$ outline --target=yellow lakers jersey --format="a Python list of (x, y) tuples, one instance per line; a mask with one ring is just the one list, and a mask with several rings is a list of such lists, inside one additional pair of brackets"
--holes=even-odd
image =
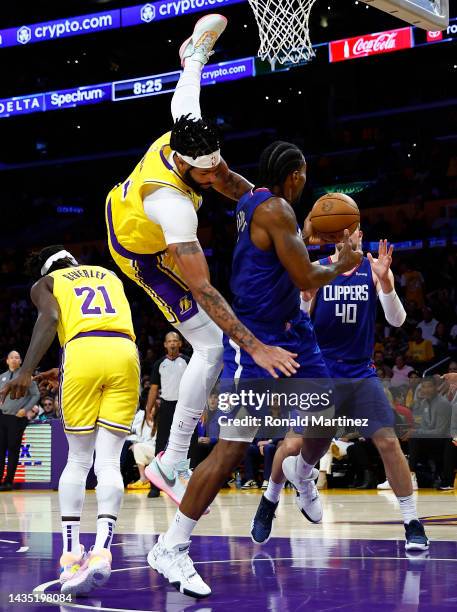
[(53, 271), (49, 275), (54, 279), (53, 293), (60, 307), (60, 314), (57, 328), (59, 341), (62, 346), (79, 333), (99, 330), (125, 333), (135, 340), (131, 315), (130, 307), (124, 292), (123, 284), (117, 276), (103, 267), (81, 265)]
[(145, 189), (152, 186), (161, 187), (169, 187), (189, 197), (197, 211), (203, 199), (185, 183), (168, 160), (172, 150), (170, 146), (170, 131), (153, 143), (127, 180), (117, 186), (108, 194), (107, 205), (110, 209), (108, 223), (112, 223), (112, 231), (118, 243), (125, 249), (134, 254), (152, 254), (164, 251), (167, 247), (161, 227), (150, 220), (144, 212), (143, 201)]

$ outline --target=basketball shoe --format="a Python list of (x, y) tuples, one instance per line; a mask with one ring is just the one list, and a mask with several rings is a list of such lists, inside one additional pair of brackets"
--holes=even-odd
[(59, 579), (61, 584), (63, 584), (74, 576), (84, 562), (86, 557), (84, 546), (80, 544), (81, 550), (81, 554), (78, 558), (78, 556), (68, 552), (63, 554), (60, 558), (60, 575)]
[(195, 569), (192, 561), (188, 554), (190, 541), (180, 544), (175, 545), (170, 549), (166, 548), (163, 541), (164, 536), (160, 535), (158, 541), (148, 554), (147, 559), (149, 565), (155, 570), (161, 574), (180, 592), (191, 597), (202, 598), (209, 596), (211, 593), (211, 589), (203, 580)]
[(406, 540), (405, 549), (407, 551), (426, 551), (429, 547), (429, 541), (425, 533), (424, 527), (420, 521), (416, 520), (412, 520), (407, 524), (405, 524), (405, 536)]
[[(145, 474), (152, 484), (167, 494), (174, 503), (179, 506), (183, 497), (189, 480), (192, 474), (190, 467), (190, 459), (185, 459), (171, 466), (164, 464), (161, 459), (164, 453), (162, 450), (145, 469)], [(210, 510), (209, 507), (203, 514), (208, 514)]]
[(275, 512), (278, 506), (279, 502), (274, 503), (269, 500), (263, 494), (262, 496), (257, 511), (252, 521), (251, 530), (251, 538), (254, 543), (262, 544), (267, 542), (271, 536), (273, 518), (275, 518)]
[(310, 477), (304, 478), (299, 475), (297, 468), (297, 462), (298, 456), (291, 456), (283, 460), (282, 467), (286, 479), (290, 481), (296, 490), (296, 503), (301, 513), (312, 523), (319, 523), (322, 519), (323, 511), (319, 493), (314, 481), (319, 476), (319, 471), (314, 467)]
[(185, 59), (191, 57), (205, 65), (208, 61), (209, 57), (214, 53), (213, 48), (216, 42), (225, 29), (227, 24), (227, 20), (224, 16), (217, 14), (208, 14), (200, 19), (196, 22), (192, 36), (185, 40), (180, 47), (179, 54), (181, 60), (181, 64), (184, 68)]
[(102, 549), (95, 551), (91, 551), (78, 571), (74, 574), (72, 578), (66, 581), (61, 588), (61, 592), (65, 594), (85, 594), (97, 587), (103, 586), (108, 580), (111, 574), (111, 569), (112, 557), (110, 551), (106, 549)]

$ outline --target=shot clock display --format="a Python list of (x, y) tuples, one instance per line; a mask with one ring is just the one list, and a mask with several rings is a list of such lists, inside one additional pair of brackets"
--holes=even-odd
[(112, 83), (112, 100), (117, 101), (157, 95), (174, 91), (175, 86), (179, 79), (181, 71), (172, 72), (145, 77), (137, 79), (131, 79)]

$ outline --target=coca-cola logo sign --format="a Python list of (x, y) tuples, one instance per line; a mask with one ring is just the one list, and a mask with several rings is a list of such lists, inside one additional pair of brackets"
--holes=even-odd
[(408, 27), (389, 31), (377, 33), (331, 42), (329, 46), (330, 62), (344, 61), (344, 60), (391, 52), (399, 50), (412, 48), (413, 44), (412, 35), (412, 28)]

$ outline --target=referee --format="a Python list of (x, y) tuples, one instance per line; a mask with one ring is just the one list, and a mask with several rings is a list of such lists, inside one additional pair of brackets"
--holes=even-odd
[[(36, 383), (32, 382), (24, 398), (13, 400), (7, 396), (0, 408), (0, 491), (11, 491), (13, 487), (13, 482), (19, 458), (23, 433), (29, 422), (28, 415), (32, 408), (40, 399), (40, 394)], [(20, 353), (14, 350), (8, 354), (6, 361), (9, 370), (0, 374), (0, 387), (3, 387), (6, 383), (19, 375), (21, 363)], [(8, 462), (5, 480), (1, 483), (5, 467), (6, 453), (8, 457)]]
[[(156, 455), (165, 450), (168, 441), (178, 396), (180, 381), (189, 361), (188, 357), (180, 353), (182, 342), (180, 335), (173, 331), (166, 334), (164, 342), (166, 354), (154, 363), (151, 374), (151, 383), (146, 408), (146, 413), (151, 414), (157, 424), (157, 428), (155, 452)], [(191, 458), (191, 467), (194, 467), (193, 463), (198, 453), (198, 433), (194, 431), (191, 441), (189, 454)], [(152, 485), (148, 497), (159, 497), (159, 490)]]

